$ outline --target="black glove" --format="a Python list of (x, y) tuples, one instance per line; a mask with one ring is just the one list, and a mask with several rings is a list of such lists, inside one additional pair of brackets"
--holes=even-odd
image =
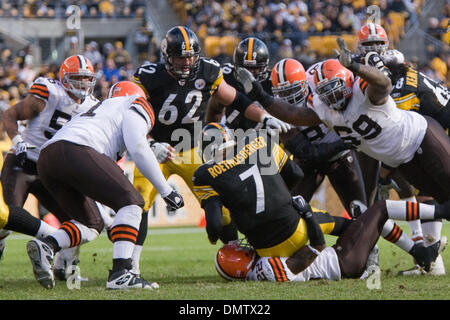
[(171, 210), (175, 210), (180, 208), (184, 206), (184, 201), (182, 196), (177, 191), (173, 190), (170, 194), (163, 198), (166, 203)]
[(256, 80), (250, 71), (245, 68), (240, 67), (235, 70), (235, 77), (243, 87), (246, 95), (255, 101), (257, 101), (265, 108), (269, 107), (272, 103), (274, 98), (264, 90), (260, 83)]
[(306, 224), (308, 237), (310, 241), (311, 246), (320, 246), (325, 244), (325, 239), (322, 231), (315, 215), (313, 214), (311, 206), (308, 204), (302, 196), (296, 196), (292, 197), (293, 207), (297, 210), (299, 214), (304, 220)]
[(340, 152), (353, 148), (351, 144), (346, 143), (341, 139), (340, 139), (332, 143), (320, 143), (316, 145), (312, 144), (309, 150), (305, 150), (305, 153), (309, 161), (315, 162), (319, 163), (326, 162)]
[(292, 202), (294, 207), (302, 218), (309, 218), (309, 217), (312, 213), (312, 209), (311, 207), (302, 196), (299, 195), (297, 196), (292, 197)]

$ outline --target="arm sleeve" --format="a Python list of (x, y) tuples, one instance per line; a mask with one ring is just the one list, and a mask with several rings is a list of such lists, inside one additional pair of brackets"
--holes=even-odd
[(222, 202), (218, 196), (214, 196), (205, 200), (203, 200), (201, 204), (203, 209), (205, 210), (206, 228), (207, 234), (209, 239), (212, 243), (216, 243), (220, 236), (223, 228), (222, 223)]
[(122, 131), (125, 145), (129, 154), (142, 174), (149, 180), (161, 195), (163, 197), (167, 196), (172, 190), (161, 172), (158, 162), (147, 141), (146, 137), (148, 130), (148, 125), (143, 117), (133, 109), (127, 109), (124, 114)]

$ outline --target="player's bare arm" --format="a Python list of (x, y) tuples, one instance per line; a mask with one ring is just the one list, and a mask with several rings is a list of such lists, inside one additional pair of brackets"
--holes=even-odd
[[(375, 67), (368, 65), (364, 65), (358, 62), (354, 59), (351, 51), (347, 47), (346, 43), (342, 38), (338, 38), (337, 41), (340, 49), (339, 56), (339, 60), (342, 65), (352, 71), (356, 75), (367, 81), (368, 85), (367, 90), (368, 97), (373, 105), (383, 105), (389, 98), (390, 93), (392, 90), (392, 85), (390, 79), (385, 74)], [(375, 52), (371, 58), (374, 59), (381, 59)]]
[(225, 106), (218, 102), (214, 94), (209, 100), (208, 102), (206, 114), (206, 121), (207, 123), (212, 122), (220, 122), (225, 110)]
[(16, 104), (4, 112), (2, 122), (3, 122), (4, 128), (10, 138), (15, 137), (18, 133), (18, 128), (17, 121), (33, 119), (35, 117), (43, 110), (46, 104), (44, 101), (31, 95), (27, 95), (26, 98), (20, 101)]
[(299, 126), (301, 125), (312, 126), (320, 124), (321, 120), (314, 111), (308, 108), (295, 106), (281, 99), (272, 96), (265, 92), (260, 84), (246, 68), (238, 68), (237, 73), (237, 78), (244, 88), (247, 95), (254, 100), (259, 102), (271, 115), (285, 122)]

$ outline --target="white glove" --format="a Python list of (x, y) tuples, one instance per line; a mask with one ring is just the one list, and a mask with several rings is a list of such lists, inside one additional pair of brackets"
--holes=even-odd
[(338, 56), (339, 61), (343, 66), (347, 68), (351, 71), (354, 72), (359, 70), (359, 64), (356, 60), (357, 56), (352, 53), (348, 48), (346, 42), (342, 38), (338, 37), (337, 40), (338, 46), (340, 50), (340, 51), (334, 49), (334, 51)]
[(31, 145), (23, 141), (22, 137), (20, 135), (16, 135), (12, 140), (13, 146), (12, 148), (14, 149), (16, 157), (16, 163), (18, 167), (23, 167), (27, 159), (27, 150), (35, 149), (37, 147), (32, 145)]
[(157, 159), (157, 161), (161, 164), (174, 159), (175, 157), (174, 148), (167, 143), (159, 143), (154, 141), (150, 141), (150, 146)]
[(243, 87), (246, 95), (247, 94), (248, 95), (253, 89), (253, 85), (256, 81), (253, 75), (250, 71), (245, 68), (239, 67), (237, 69), (235, 74), (236, 78)]
[(405, 58), (403, 54), (399, 51), (394, 49), (395, 50), (388, 50), (384, 53), (382, 54), (382, 58), (384, 62), (385, 65), (397, 65), (404, 64), (405, 62)]
[(269, 131), (269, 134), (274, 135), (275, 135), (280, 131), (284, 133), (286, 133), (291, 129), (291, 125), (280, 120), (274, 117), (270, 116), (266, 114), (262, 119), (262, 121), (261, 121), (264, 125)]

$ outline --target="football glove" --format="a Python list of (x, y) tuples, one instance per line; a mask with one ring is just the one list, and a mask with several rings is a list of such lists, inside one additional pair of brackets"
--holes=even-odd
[(252, 73), (245, 68), (240, 67), (235, 71), (235, 76), (238, 81), (244, 89), (246, 95), (255, 101), (257, 101), (265, 108), (269, 107), (272, 103), (274, 98), (264, 90), (260, 83), (255, 79)]
[(12, 139), (13, 145), (14, 151), (15, 149), (16, 161), (16, 165), (22, 169), (27, 159), (27, 150), (35, 149), (37, 147), (24, 142), (23, 139), (18, 135)]
[(268, 115), (265, 115), (261, 122), (265, 125), (263, 126), (269, 130), (269, 134), (274, 135), (275, 135), (277, 131), (281, 131), (281, 132), (285, 133), (289, 131), (291, 127), (291, 125), (284, 122), (278, 119)]
[(158, 162), (162, 164), (174, 159), (175, 156), (174, 149), (170, 144), (166, 143), (160, 143), (153, 140), (151, 141), (150, 142), (150, 146), (157, 159)]
[(338, 46), (340, 50), (334, 49), (335, 54), (336, 54), (339, 61), (343, 66), (347, 68), (353, 72), (358, 70), (359, 69), (358, 56), (353, 54), (348, 48), (346, 42), (340, 37), (338, 37), (337, 40)]
[(377, 52), (370, 52), (365, 55), (364, 60), (365, 64), (368, 65), (372, 66), (376, 68), (382, 72), (384, 74), (389, 77), (390, 77), (390, 73), (388, 69), (387, 69), (383, 60), (379, 55)]
[(312, 209), (311, 207), (302, 196), (299, 195), (297, 196), (292, 197), (292, 202), (294, 207), (302, 218), (310, 218), (310, 215), (312, 215)]
[(163, 198), (170, 210), (176, 210), (184, 206), (184, 202), (183, 198), (180, 193), (179, 193), (175, 190), (173, 190), (170, 194)]

